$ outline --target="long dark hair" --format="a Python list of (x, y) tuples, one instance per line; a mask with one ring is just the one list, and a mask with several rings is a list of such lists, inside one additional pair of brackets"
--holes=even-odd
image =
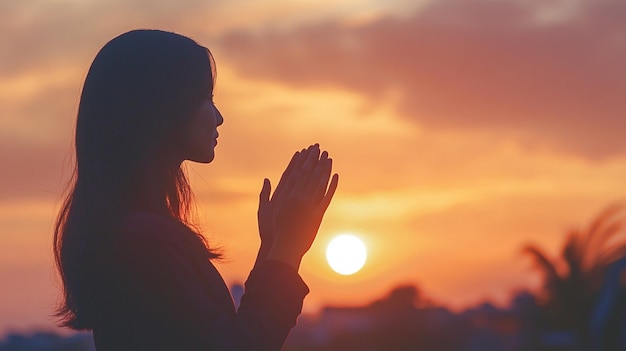
[[(211, 53), (191, 39), (174, 33), (154, 30), (135, 30), (114, 38), (99, 51), (90, 68), (83, 87), (78, 112), (75, 140), (76, 162), (68, 193), (59, 213), (54, 232), (54, 254), (63, 284), (63, 301), (55, 313), (61, 320), (61, 325), (77, 329), (91, 329), (93, 325), (95, 278), (98, 269), (96, 257), (102, 257), (125, 215), (134, 210), (143, 210), (164, 216), (190, 227), (190, 210), (192, 194), (185, 172), (181, 167), (180, 147), (185, 128), (191, 115), (212, 92), (215, 80), (215, 66)], [(218, 257), (209, 250), (201, 234), (196, 234), (206, 249), (209, 258)]]

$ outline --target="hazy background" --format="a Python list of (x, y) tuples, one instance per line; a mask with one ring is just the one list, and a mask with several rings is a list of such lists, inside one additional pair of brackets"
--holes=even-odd
[[(9, 330), (54, 326), (50, 315), (57, 299), (59, 284), (52, 265), (51, 244), (53, 222), (70, 169), (74, 122), (82, 81), (95, 54), (109, 39), (133, 28), (159, 28), (187, 35), (210, 48), (218, 64), (218, 80), (215, 97), (224, 119), (215, 161), (210, 165), (189, 165), (202, 225), (211, 242), (224, 247), (227, 260), (217, 265), (229, 284), (244, 281), (257, 249), (256, 208), (263, 177), (270, 177), (275, 183), (293, 151), (316, 141), (329, 151), (341, 176), (340, 186), (313, 248), (306, 257), (301, 271), (312, 291), (305, 303), (305, 311), (313, 313), (326, 304), (362, 304), (386, 293), (394, 284), (418, 283), (426, 296), (457, 309), (488, 299), (504, 305), (513, 290), (537, 287), (539, 279), (520, 250), (525, 243), (536, 242), (555, 255), (567, 229), (588, 223), (601, 209), (626, 195), (626, 103), (626, 3), (616, 0), (437, 0), (425, 1), (377, 0), (229, 0), (138, 1), (108, 0), (0, 0), (0, 265), (0, 335)], [(369, 260), (361, 272), (348, 278), (335, 274), (325, 265), (324, 248), (333, 235), (345, 232), (359, 235), (369, 248)]]

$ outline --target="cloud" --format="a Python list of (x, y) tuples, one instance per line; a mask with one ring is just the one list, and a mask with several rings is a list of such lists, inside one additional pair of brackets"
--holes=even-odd
[(390, 90), (402, 96), (397, 105), (398, 112), (409, 120), (428, 128), (453, 130), (457, 129), (489, 131), (525, 143), (555, 148), (593, 158), (601, 158), (626, 152), (626, 138), (621, 137), (626, 127), (626, 23), (622, 20), (626, 14), (626, 4), (618, 1), (528, 1), (451, 0), (435, 2), (405, 18), (387, 17), (356, 26), (337, 21), (323, 22), (290, 31), (233, 31), (222, 36), (219, 45), (221, 58), (236, 66), (243, 74), (260, 79), (269, 79), (300, 87), (317, 87), (334, 86), (359, 91), (374, 103)]
[(0, 141), (0, 162), (3, 166), (0, 184), (0, 203), (22, 199), (31, 199), (40, 198), (60, 200), (60, 194), (64, 188), (65, 182), (71, 173), (69, 145), (65, 148), (55, 145), (35, 145), (11, 143)]
[[(90, 62), (98, 49), (114, 36), (135, 28), (156, 28), (186, 32), (191, 35), (200, 31), (189, 29), (198, 17), (210, 12), (216, 2), (208, 0), (186, 0), (182, 2), (141, 0), (135, 1), (111, 0), (83, 1), (67, 0), (61, 1), (26, 0), (22, 1), (4, 1), (0, 3), (0, 31), (5, 34), (0, 44), (2, 59), (0, 66), (0, 78), (11, 78), (38, 67), (53, 69), (70, 65), (85, 65), (85, 61)], [(210, 23), (210, 18), (204, 19)]]

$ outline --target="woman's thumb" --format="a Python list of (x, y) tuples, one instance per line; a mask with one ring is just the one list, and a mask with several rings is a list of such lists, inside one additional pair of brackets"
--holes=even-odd
[(259, 197), (260, 203), (269, 202), (269, 197), (271, 190), (271, 184), (269, 179), (265, 177), (263, 184)]

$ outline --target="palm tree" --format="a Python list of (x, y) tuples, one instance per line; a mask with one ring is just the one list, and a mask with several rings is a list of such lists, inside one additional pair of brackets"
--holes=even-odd
[(542, 290), (538, 298), (542, 311), (541, 324), (545, 332), (551, 333), (567, 331), (573, 338), (573, 343), (577, 345), (588, 345), (590, 319), (596, 304), (597, 298), (602, 287), (606, 272), (613, 263), (626, 256), (626, 239), (618, 237), (624, 226), (623, 220), (618, 216), (621, 208), (613, 205), (603, 212), (587, 227), (582, 230), (573, 230), (568, 233), (561, 252), (560, 260), (550, 260), (542, 249), (532, 244), (525, 247), (524, 252), (532, 257), (538, 269), (542, 272), (544, 277)]

